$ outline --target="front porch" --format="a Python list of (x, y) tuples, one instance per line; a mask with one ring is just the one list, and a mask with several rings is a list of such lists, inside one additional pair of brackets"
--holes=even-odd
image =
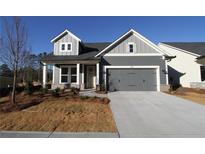
[(68, 89), (73, 87), (78, 88), (81, 90), (88, 89), (98, 89), (99, 85), (99, 73), (100, 75), (99, 68), (99, 61), (94, 61), (90, 60), (92, 61), (72, 61), (61, 63), (63, 62), (47, 62), (43, 62), (43, 87), (46, 87), (47, 83), (47, 67), (48, 65), (52, 65), (53, 72), (52, 75), (52, 83), (51, 87), (52, 89), (59, 88), (64, 89)]

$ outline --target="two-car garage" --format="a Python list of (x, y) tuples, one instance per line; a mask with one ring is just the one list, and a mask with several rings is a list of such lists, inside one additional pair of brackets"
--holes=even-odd
[(123, 66), (117, 67), (109, 66), (106, 68), (107, 84), (108, 82), (107, 87), (109, 91), (159, 91), (159, 67), (157, 66), (150, 66), (142, 67), (136, 66), (138, 67), (130, 66)]

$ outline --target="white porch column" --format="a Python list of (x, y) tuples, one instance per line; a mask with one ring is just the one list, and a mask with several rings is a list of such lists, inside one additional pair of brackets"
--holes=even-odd
[(53, 85), (55, 83), (54, 78), (55, 80), (55, 65), (53, 65), (53, 72), (52, 81)]
[(47, 79), (47, 64), (45, 63), (43, 63), (43, 87), (45, 88), (46, 87)]
[(100, 85), (99, 84), (99, 63), (97, 63), (96, 66), (96, 86)]
[(81, 86), (82, 91), (85, 87), (84, 84), (84, 64), (82, 64), (82, 73)]
[[(79, 80), (80, 78), (80, 64), (78, 62), (77, 67), (77, 82), (76, 82), (78, 86), (79, 86), (80, 82)], [(80, 88), (81, 87), (79, 87), (79, 88)]]

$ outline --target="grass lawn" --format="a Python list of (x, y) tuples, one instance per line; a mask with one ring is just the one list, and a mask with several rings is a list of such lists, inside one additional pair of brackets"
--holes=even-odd
[[(24, 96), (18, 95), (17, 98), (19, 104), (22, 104), (22, 102), (36, 100), (40, 99), (39, 103), (32, 105), (29, 107), (25, 107), (19, 110), (15, 110), (8, 112), (4, 112), (0, 111), (0, 130), (33, 131), (50, 131), (85, 132), (115, 132), (117, 131), (116, 127), (110, 107), (108, 99), (105, 99), (93, 97), (86, 97), (74, 96), (65, 94), (57, 98), (48, 95), (46, 96), (38, 95), (28, 96)], [(0, 110), (9, 103), (9, 98), (5, 97), (0, 99)]]
[(180, 88), (175, 91), (171, 93), (167, 93), (178, 97), (179, 97), (189, 100), (190, 100), (197, 103), (204, 105), (205, 105), (205, 90), (202, 90), (190, 88)]

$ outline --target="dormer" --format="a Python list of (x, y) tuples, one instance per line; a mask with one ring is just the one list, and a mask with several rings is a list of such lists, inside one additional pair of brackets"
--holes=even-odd
[(79, 45), (81, 41), (79, 38), (72, 33), (66, 29), (66, 30), (61, 33), (53, 39), (52, 38), (51, 43), (53, 43), (54, 47), (54, 49), (53, 54), (56, 55), (79, 55)]

